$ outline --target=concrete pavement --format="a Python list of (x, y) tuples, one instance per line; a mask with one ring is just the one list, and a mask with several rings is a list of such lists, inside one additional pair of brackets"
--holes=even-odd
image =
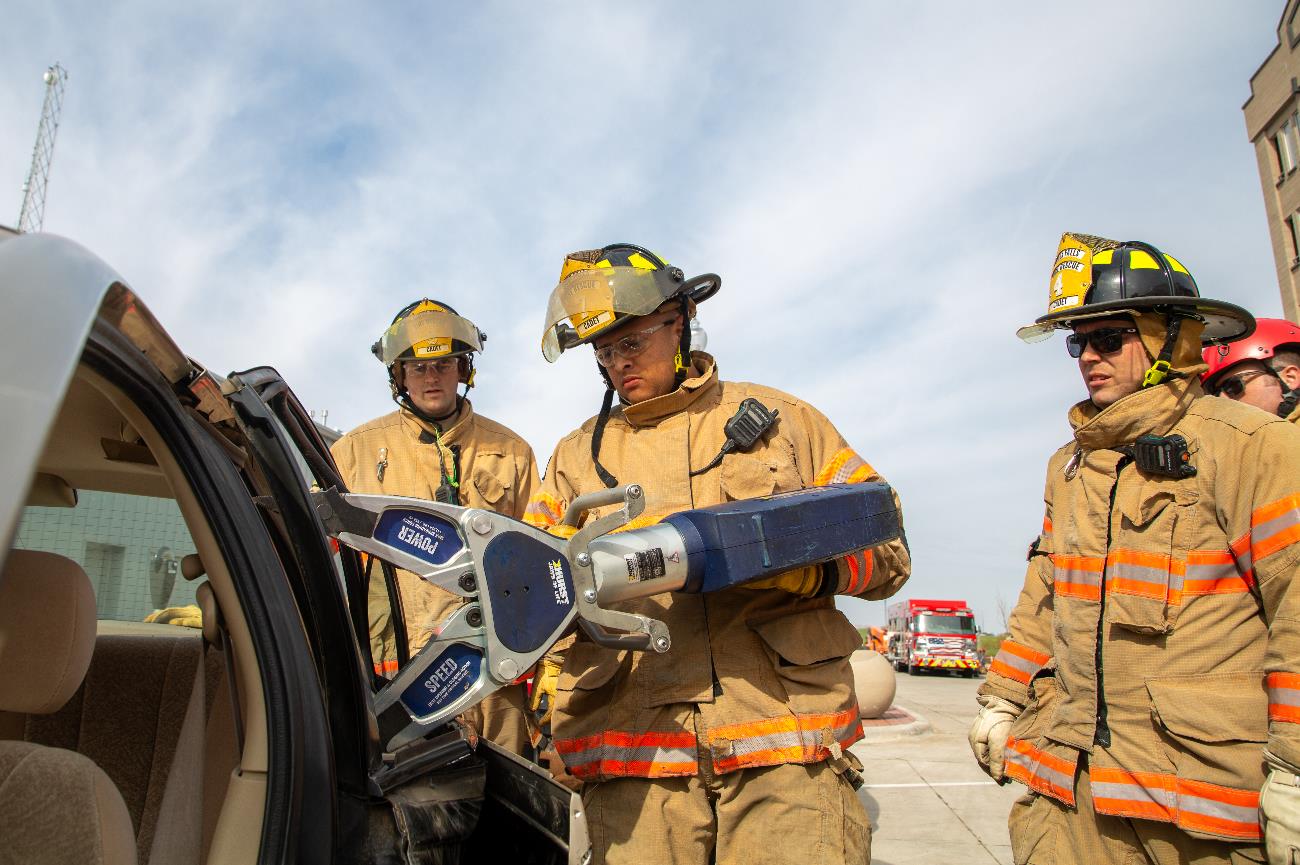
[(927, 734), (903, 737), (893, 741), (862, 741), (851, 749), (863, 761), (865, 784), (859, 793), (873, 824), (872, 865), (949, 865), (957, 863), (1012, 865), (1006, 819), (1013, 801), (1026, 791), (1021, 784), (998, 787), (981, 770), (971, 754), (966, 736), (978, 708), (974, 698), (981, 679), (956, 678), (944, 672), (915, 676), (898, 673), (895, 703), (928, 719), (933, 730)]

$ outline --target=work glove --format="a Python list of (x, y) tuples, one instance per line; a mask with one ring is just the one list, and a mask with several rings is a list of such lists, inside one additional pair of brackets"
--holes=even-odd
[(561, 663), (544, 656), (535, 667), (529, 701), (529, 705), (536, 725), (544, 737), (550, 739), (550, 726), (557, 695), (558, 680), (561, 669)]
[(1002, 783), (1005, 778), (1004, 766), (1005, 748), (1012, 722), (1022, 713), (1021, 708), (1007, 700), (993, 695), (981, 695), (976, 698), (982, 707), (970, 730), (968, 739), (975, 757), (985, 771), (996, 781)]
[(1272, 755), (1266, 749), (1265, 757), (1272, 767), (1261, 791), (1259, 810), (1259, 821), (1263, 834), (1269, 865), (1298, 865), (1300, 861), (1300, 779), (1292, 767)]
[(796, 569), (758, 580), (742, 584), (744, 588), (755, 590), (777, 588), (797, 596), (807, 598), (817, 597), (822, 586), (823, 577), (820, 566), (810, 566)]
[(167, 624), (198, 629), (202, 629), (202, 611), (197, 605), (188, 605), (186, 606), (172, 607), (156, 610), (145, 617), (144, 622), (151, 623)]

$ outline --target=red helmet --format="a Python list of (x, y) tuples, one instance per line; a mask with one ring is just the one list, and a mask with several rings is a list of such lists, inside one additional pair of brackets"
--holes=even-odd
[(1201, 375), (1201, 381), (1205, 383), (1234, 365), (1247, 360), (1268, 361), (1281, 347), (1289, 345), (1300, 351), (1300, 326), (1287, 320), (1260, 318), (1256, 320), (1256, 329), (1250, 337), (1225, 345), (1211, 344), (1203, 349), (1203, 358), (1209, 369)]

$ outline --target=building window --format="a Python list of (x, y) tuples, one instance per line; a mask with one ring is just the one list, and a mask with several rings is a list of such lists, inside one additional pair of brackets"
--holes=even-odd
[(1293, 257), (1291, 260), (1290, 265), (1293, 269), (1300, 265), (1300, 212), (1290, 214), (1287, 220), (1292, 242)]
[(1294, 125), (1292, 119), (1288, 118), (1274, 137), (1274, 141), (1281, 173), (1284, 176), (1290, 173), (1296, 166), (1296, 154), (1294, 134)]

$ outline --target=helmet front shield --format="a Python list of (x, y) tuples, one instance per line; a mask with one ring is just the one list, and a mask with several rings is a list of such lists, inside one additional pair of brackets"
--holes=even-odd
[[(445, 357), (470, 351), (482, 351), (482, 343), (479, 329), (468, 320), (458, 315), (446, 312), (426, 311), (407, 316), (396, 322), (387, 329), (380, 340), (380, 359), (385, 366), (390, 366), (405, 355), (407, 359), (419, 359)], [(468, 347), (457, 351), (455, 345), (458, 341)]]
[(541, 351), (548, 362), (553, 362), (566, 350), (589, 340), (610, 327), (620, 318), (641, 316), (651, 313), (676, 293), (681, 285), (662, 270), (652, 271), (640, 268), (616, 266), (612, 267), (594, 267), (570, 272), (554, 289), (549, 300)]

